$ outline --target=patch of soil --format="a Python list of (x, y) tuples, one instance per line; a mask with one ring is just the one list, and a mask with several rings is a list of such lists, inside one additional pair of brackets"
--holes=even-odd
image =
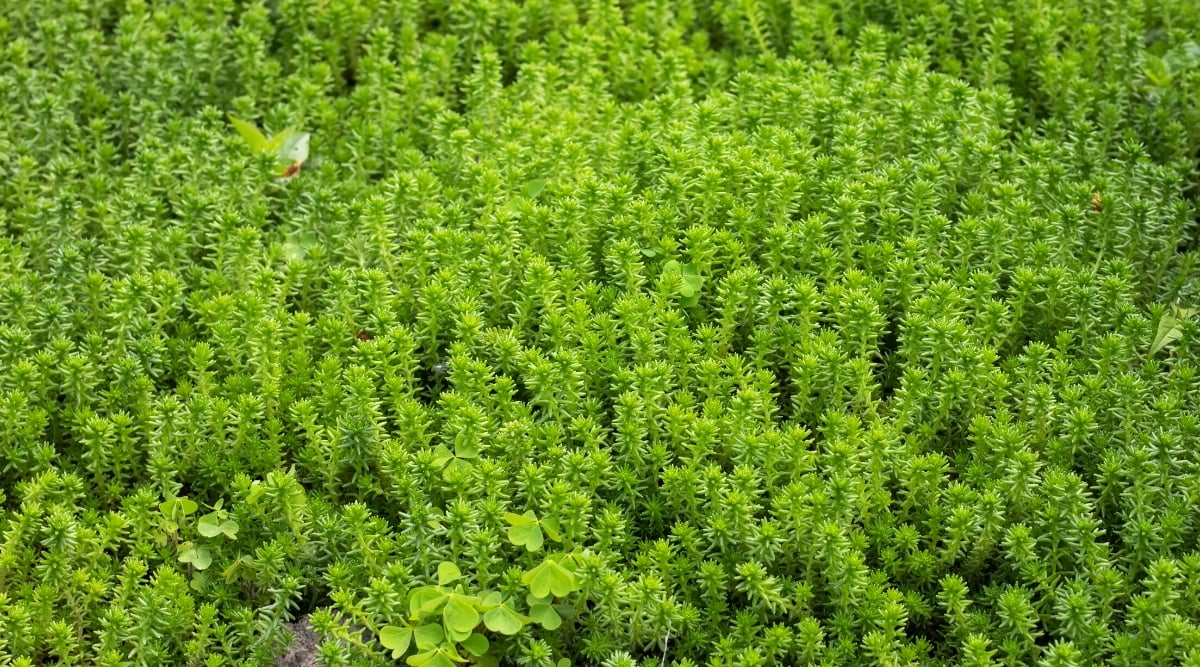
[(321, 638), (312, 628), (308, 621), (308, 615), (299, 617), (296, 622), (286, 624), (288, 631), (292, 634), (293, 638), (285, 653), (278, 658), (275, 663), (275, 667), (317, 667), (319, 647), (321, 643)]

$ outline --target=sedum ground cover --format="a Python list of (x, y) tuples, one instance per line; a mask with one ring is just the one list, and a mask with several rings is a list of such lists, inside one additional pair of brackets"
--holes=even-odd
[(0, 665), (272, 665), (304, 615), (323, 640), (323, 665), (721, 666), (806, 665), (1200, 665), (1200, 256), (1196, 221), (1200, 147), (1200, 7), (1187, 0), (762, 0), (465, 0), (11, 0), (0, 14)]

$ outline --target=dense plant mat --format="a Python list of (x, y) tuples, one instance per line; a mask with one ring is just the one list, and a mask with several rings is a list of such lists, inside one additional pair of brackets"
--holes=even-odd
[(286, 650), (294, 620), (308, 618), (324, 665), (738, 665), (1200, 665), (1200, 287), (1195, 203), (1200, 125), (1200, 6), (1190, 1), (1022, 0), (756, 2), (308, 0), (11, 0), (0, 19), (0, 665), (269, 665)]

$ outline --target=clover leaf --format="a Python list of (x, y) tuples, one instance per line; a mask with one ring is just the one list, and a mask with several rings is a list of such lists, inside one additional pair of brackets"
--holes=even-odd
[(379, 633), (379, 638), (380, 642), (384, 647), (392, 650), (392, 658), (396, 659), (403, 655), (408, 649), (413, 639), (413, 628), (406, 626), (389, 626), (382, 627)]
[[(484, 613), (483, 618), (484, 625), (490, 630), (506, 635), (516, 635), (527, 623), (532, 622), (530, 618), (517, 612), (506, 601), (498, 604)], [(499, 594), (494, 595), (498, 598)]]
[(522, 583), (526, 584), (535, 596), (541, 598), (547, 597), (552, 594), (557, 597), (563, 597), (577, 589), (577, 584), (574, 574), (565, 568), (556, 559), (548, 558), (540, 564), (525, 574), (522, 579)]

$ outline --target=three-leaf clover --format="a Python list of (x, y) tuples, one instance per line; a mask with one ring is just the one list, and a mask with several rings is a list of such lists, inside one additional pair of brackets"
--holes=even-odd
[(207, 547), (200, 545), (196, 545), (190, 542), (187, 542), (180, 546), (178, 557), (178, 561), (183, 563), (192, 565), (196, 570), (202, 571), (208, 568), (212, 562), (212, 557), (211, 553)]
[(531, 622), (531, 618), (515, 611), (507, 599), (503, 599), (500, 593), (494, 592), (486, 595), (483, 601), (485, 606), (490, 608), (483, 615), (483, 623), (489, 630), (506, 635), (515, 635), (526, 625)]
[(573, 573), (562, 565), (559, 559), (554, 557), (550, 557), (523, 575), (522, 581), (536, 598), (547, 598), (552, 595), (556, 597), (563, 597), (578, 589), (578, 583)]
[(694, 263), (682, 264), (676, 260), (670, 260), (663, 265), (663, 274), (678, 274), (680, 282), (677, 293), (681, 299), (680, 303), (685, 307), (692, 307), (698, 304), (700, 290), (705, 279), (699, 274), (698, 269)]
[(522, 515), (511, 513), (505, 513), (504, 518), (510, 525), (508, 532), (509, 541), (514, 545), (523, 546), (530, 552), (538, 551), (544, 543), (544, 537), (548, 536), (552, 541), (561, 542), (561, 537), (558, 521), (548, 517), (539, 520), (532, 511), (527, 511)]
[(236, 539), (239, 528), (239, 524), (234, 520), (228, 517), (228, 512), (222, 508), (223, 501), (219, 500), (214, 506), (213, 511), (200, 518), (197, 524), (197, 530), (202, 536), (211, 538), (222, 534), (230, 540)]

